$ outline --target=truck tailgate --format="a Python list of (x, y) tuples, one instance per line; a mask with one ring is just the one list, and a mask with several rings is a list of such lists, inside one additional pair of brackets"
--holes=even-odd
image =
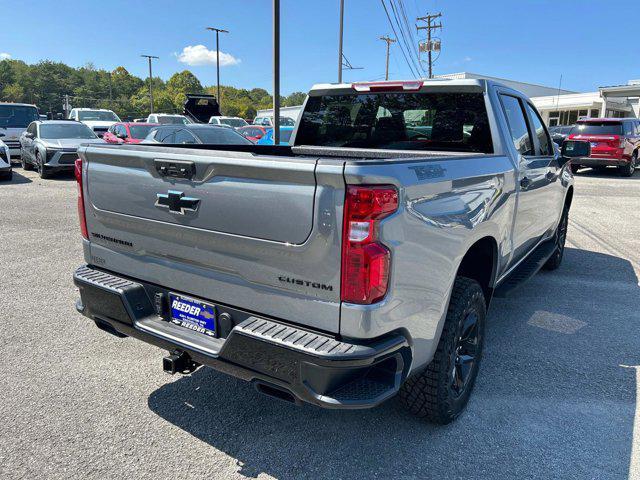
[(90, 242), (90, 262), (109, 270), (167, 287), (190, 295), (333, 332), (339, 329), (340, 242), (344, 185), (341, 162), (322, 163), (313, 157), (282, 157), (247, 153), (151, 146), (119, 147), (92, 146), (82, 148), (79, 153), (85, 164), (85, 204)]

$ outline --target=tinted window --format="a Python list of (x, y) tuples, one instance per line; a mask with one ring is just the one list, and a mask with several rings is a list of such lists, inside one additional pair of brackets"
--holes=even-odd
[(121, 121), (114, 113), (110, 111), (89, 110), (87, 111), (78, 111), (79, 120), (84, 121)]
[(153, 127), (149, 125), (129, 125), (129, 130), (131, 138), (138, 139), (142, 139), (146, 137)]
[(618, 135), (622, 134), (622, 126), (621, 122), (607, 122), (592, 121), (588, 122), (578, 123), (571, 132), (572, 134), (589, 135)]
[(223, 119), (219, 119), (219, 123), (231, 126), (235, 128), (241, 127), (247, 125), (247, 124), (243, 119), (237, 118), (227, 118)]
[(393, 149), (469, 151), (491, 153), (493, 149), (483, 93), (397, 93), (380, 93), (329, 95), (309, 98), (301, 118), (296, 141), (297, 145)]
[(175, 129), (168, 129), (164, 128), (166, 129), (158, 129), (155, 135), (155, 140), (162, 143), (174, 143), (173, 141), (174, 137)]
[(295, 122), (293, 119), (286, 117), (280, 117), (280, 126), (295, 126)]
[(293, 132), (293, 130), (281, 130), (280, 133), (280, 141), (283, 142), (289, 142), (291, 136)]
[(176, 131), (173, 143), (182, 144), (194, 144), (198, 143), (192, 134), (188, 131), (184, 129)]
[(28, 106), (0, 105), (0, 127), (15, 128), (26, 128), (32, 121), (39, 120), (39, 115), (37, 109), (34, 107)]
[(162, 116), (158, 116), (157, 118), (157, 122), (153, 122), (155, 123), (166, 124), (187, 124), (188, 122), (186, 118), (182, 116), (177, 116), (179, 115), (173, 116), (164, 115)]
[(40, 124), (40, 138), (47, 139), (93, 139), (97, 138), (93, 131), (85, 125), (80, 123), (71, 123), (50, 124)]
[(624, 134), (628, 136), (630, 136), (634, 135), (634, 126), (633, 122), (624, 122), (623, 124), (624, 130)]
[(533, 145), (527, 125), (524, 113), (519, 99), (508, 95), (500, 95), (513, 143), (520, 154), (525, 155), (533, 155), (534, 153), (532, 146)]
[(244, 144), (252, 145), (252, 143), (234, 130), (224, 127), (212, 127), (208, 128), (197, 128), (192, 131), (204, 144), (239, 144), (246, 145)]
[(527, 109), (532, 120), (534, 133), (538, 140), (540, 151), (536, 154), (544, 156), (549, 156), (553, 154), (553, 152), (550, 141), (542, 121), (539, 116), (538, 112), (532, 106), (527, 103)]

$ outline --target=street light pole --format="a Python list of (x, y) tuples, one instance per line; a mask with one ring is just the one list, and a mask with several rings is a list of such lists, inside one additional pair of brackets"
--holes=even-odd
[(149, 73), (149, 86), (150, 108), (150, 113), (153, 114), (154, 112), (153, 101), (153, 97), (152, 78), (153, 80), (152, 71), (152, 59), (159, 59), (159, 57), (158, 56), (146, 55), (142, 55), (140, 56), (148, 59)]
[(273, 86), (273, 110), (274, 114), (273, 123), (273, 131), (274, 145), (280, 145), (280, 0), (273, 0)]
[(342, 83), (343, 63), (343, 36), (344, 14), (344, 0), (340, 0), (340, 13), (339, 36), (339, 41), (338, 64), (338, 83)]
[(219, 51), (220, 53), (219, 46), (219, 33), (230, 33), (226, 30), (213, 27), (207, 27), (206, 30), (215, 31), (216, 39), (216, 57), (217, 79), (217, 96), (218, 106), (220, 107), (221, 103), (220, 92), (220, 72)]

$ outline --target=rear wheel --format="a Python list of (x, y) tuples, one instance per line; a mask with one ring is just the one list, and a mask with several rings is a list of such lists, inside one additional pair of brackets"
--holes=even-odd
[(451, 299), (442, 333), (433, 360), (424, 370), (409, 377), (400, 390), (400, 400), (409, 411), (434, 423), (446, 424), (456, 419), (462, 412), (467, 403), (477, 377), (482, 351), (486, 313), (485, 297), (481, 287), (477, 281), (464, 277), (456, 277)]
[(619, 174), (626, 177), (630, 177), (634, 174), (638, 159), (638, 155), (635, 151), (632, 157), (628, 164), (618, 167)]
[(546, 270), (555, 270), (561, 265), (565, 248), (566, 239), (568, 227), (568, 220), (569, 208), (565, 206), (558, 226), (555, 233), (554, 240), (557, 247), (552, 255), (542, 267)]
[(22, 149), (21, 152), (21, 165), (23, 169), (23, 170), (28, 171), (33, 170), (33, 166), (26, 160), (26, 155), (24, 151)]

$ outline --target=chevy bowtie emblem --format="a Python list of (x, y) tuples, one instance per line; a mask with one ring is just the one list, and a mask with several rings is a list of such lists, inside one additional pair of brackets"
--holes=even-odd
[(188, 212), (191, 213), (197, 211), (200, 201), (200, 199), (189, 197), (185, 197), (183, 192), (169, 190), (167, 194), (157, 194), (157, 200), (155, 204), (156, 207), (167, 208), (172, 213), (183, 215)]

